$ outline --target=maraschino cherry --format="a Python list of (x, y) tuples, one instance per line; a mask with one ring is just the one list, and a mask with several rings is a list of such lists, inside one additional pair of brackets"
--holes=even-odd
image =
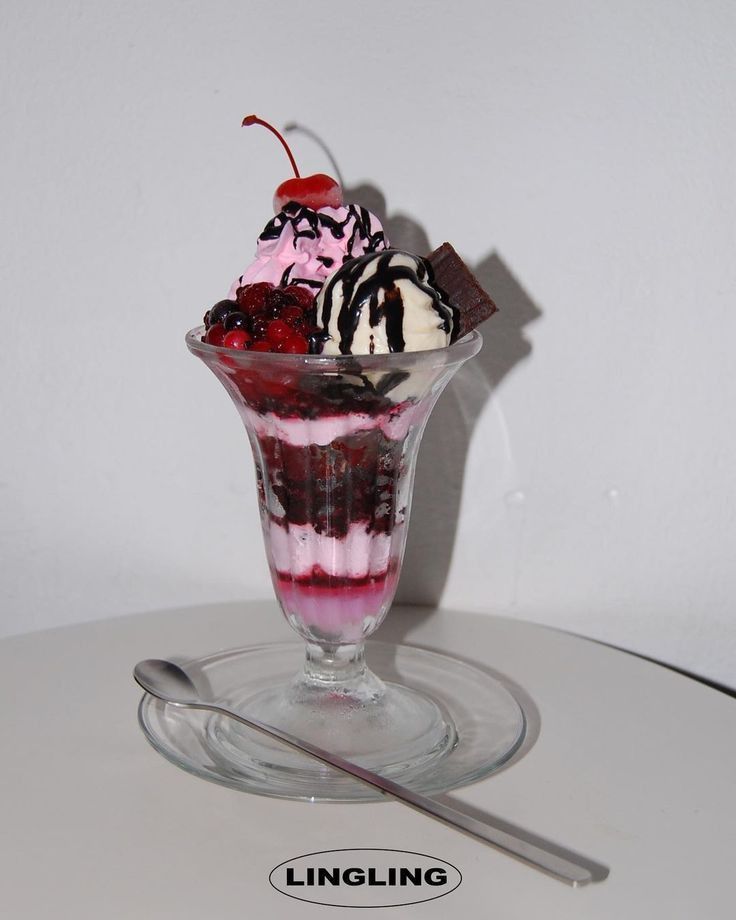
[(291, 201), (314, 210), (325, 207), (340, 208), (343, 202), (341, 186), (336, 180), (325, 174), (316, 174), (305, 177), (301, 177), (292, 153), (285, 139), (272, 125), (255, 115), (248, 115), (243, 119), (242, 126), (260, 125), (271, 131), (279, 140), (286, 151), (295, 174), (295, 178), (288, 179), (280, 184), (276, 190), (273, 201), (274, 210), (277, 214)]

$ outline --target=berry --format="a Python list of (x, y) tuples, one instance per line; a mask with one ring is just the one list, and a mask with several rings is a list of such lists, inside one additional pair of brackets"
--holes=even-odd
[(225, 326), (218, 322), (211, 325), (205, 336), (205, 342), (212, 345), (218, 346), (222, 346), (223, 344), (226, 332), (224, 327)]
[(296, 333), (292, 333), (283, 345), (283, 352), (293, 354), (307, 354), (309, 350), (309, 344), (307, 338), (300, 334)]
[(238, 289), (237, 294), (238, 302), (240, 309), (250, 315), (265, 309), (271, 292), (274, 286), (266, 282), (260, 282), (255, 284), (245, 286)]
[[(312, 335), (319, 330), (315, 325), (314, 295), (310, 288), (295, 283), (282, 288), (266, 282), (251, 284), (237, 288), (236, 301), (228, 300), (218, 302), (205, 315), (206, 330), (203, 341), (213, 345), (224, 346), (237, 350), (246, 350), (292, 354), (305, 354), (318, 351)], [(231, 362), (230, 358), (223, 358), (224, 363)]]
[(309, 309), (314, 303), (315, 296), (309, 288), (303, 285), (296, 284), (287, 286), (283, 290), (284, 294), (288, 295), (293, 299), (296, 304), (304, 309)]
[(247, 331), (243, 329), (233, 329), (225, 334), (223, 341), (225, 347), (243, 350), (247, 347), (247, 344), (251, 341), (251, 337)]
[(225, 329), (229, 331), (237, 329), (249, 330), (250, 321), (247, 315), (241, 311), (234, 311), (227, 316), (224, 323)]
[(301, 326), (304, 322), (304, 314), (300, 307), (296, 306), (287, 306), (282, 309), (280, 316), (280, 319), (284, 322), (293, 327)]
[(324, 207), (340, 207), (342, 203), (342, 190), (338, 182), (325, 174), (317, 174), (306, 177), (301, 177), (291, 150), (283, 137), (272, 125), (255, 115), (248, 115), (243, 119), (242, 126), (260, 125), (272, 132), (282, 144), (289, 158), (295, 177), (287, 180), (279, 185), (276, 191), (273, 202), (275, 212), (278, 213), (291, 201), (315, 210)]
[(267, 332), (268, 341), (275, 345), (288, 339), (293, 333), (289, 325), (281, 319), (275, 319), (268, 323)]
[(206, 329), (208, 329), (210, 325), (210, 312), (208, 309), (204, 315), (203, 320)]
[(279, 316), (282, 309), (287, 306), (292, 305), (292, 301), (290, 297), (284, 293), (284, 289), (277, 288), (271, 291), (267, 300), (267, 309), (273, 317)]
[(209, 310), (209, 325), (222, 324), (227, 316), (232, 312), (238, 309), (238, 305), (236, 301), (226, 300), (221, 300)]
[(269, 323), (269, 319), (262, 315), (260, 315), (254, 319), (252, 325), (252, 334), (255, 339), (265, 339), (267, 332)]

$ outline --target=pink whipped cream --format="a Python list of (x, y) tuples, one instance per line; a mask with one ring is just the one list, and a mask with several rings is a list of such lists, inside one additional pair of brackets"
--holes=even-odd
[(380, 221), (367, 209), (354, 205), (337, 208), (323, 208), (316, 211), (291, 202), (268, 223), (258, 239), (255, 259), (233, 283), (229, 293), (230, 299), (235, 299), (238, 287), (260, 282), (267, 282), (277, 286), (303, 282), (317, 291), (331, 273), (348, 260), (368, 253), (385, 249), (388, 245)]
[(355, 413), (340, 415), (327, 415), (313, 419), (283, 418), (272, 413), (259, 414), (245, 405), (238, 407), (243, 418), (253, 427), (260, 437), (275, 437), (293, 446), (308, 447), (313, 444), (322, 446), (344, 437), (379, 428), (388, 439), (401, 440), (406, 436), (410, 428), (423, 423), (426, 413), (424, 407), (408, 404), (379, 414)]
[(351, 524), (345, 537), (330, 537), (316, 531), (312, 525), (281, 525), (272, 521), (266, 534), (273, 565), (280, 576), (307, 577), (316, 567), (329, 576), (340, 578), (364, 579), (368, 577), (385, 577), (389, 564), (392, 546), (398, 545), (400, 525), (394, 528), (395, 535), (370, 532), (364, 523)]

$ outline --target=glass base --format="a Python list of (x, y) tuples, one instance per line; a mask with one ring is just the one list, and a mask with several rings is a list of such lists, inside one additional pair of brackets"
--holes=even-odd
[[(292, 703), (291, 687), (278, 684), (265, 690), (240, 694), (233, 701), (236, 710), (279, 728), (396, 781), (405, 781), (406, 776), (423, 772), (449, 753), (458, 741), (453, 720), (432, 700), (410, 689), (388, 683), (376, 702), (360, 704), (350, 697), (340, 696), (317, 702), (302, 698)], [(312, 759), (255, 733), (234, 720), (215, 716), (208, 723), (208, 743), (213, 756), (227, 764), (237, 763), (243, 770), (260, 775), (267, 774), (271, 793), (281, 788), (285, 796), (301, 793), (300, 797), (312, 797), (318, 789), (321, 798), (338, 796), (344, 783), (343, 777)]]
[[(244, 714), (250, 714), (425, 794), (435, 794), (483, 778), (507, 762), (524, 738), (525, 721), (521, 707), (508, 689), (487, 672), (454, 658), (418, 648), (368, 642), (367, 661), (379, 678), (369, 672), (358, 693), (326, 693), (294, 677), (303, 661), (304, 645), (296, 642), (225, 651), (186, 664), (198, 682), (207, 687), (212, 698)], [(245, 791), (286, 798), (338, 801), (367, 801), (382, 797), (378, 792), (225, 717), (173, 707), (146, 695), (141, 702), (138, 719), (150, 743), (168, 759), (193, 774)]]

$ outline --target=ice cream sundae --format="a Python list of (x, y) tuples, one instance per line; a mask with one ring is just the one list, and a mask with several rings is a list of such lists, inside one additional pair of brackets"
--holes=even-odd
[[(258, 237), (255, 258), (235, 280), (227, 297), (205, 313), (204, 328), (187, 338), (191, 349), (209, 365), (227, 388), (247, 427), (255, 455), (263, 530), (275, 590), (289, 622), (306, 640), (336, 646), (359, 642), (375, 629), (391, 603), (398, 577), (411, 498), (414, 450), (436, 398), (456, 367), (480, 346), (476, 340), (456, 359), (453, 345), (496, 308), (448, 243), (425, 258), (390, 247), (378, 218), (357, 204), (343, 204), (340, 186), (327, 176), (301, 178), (287, 146), (296, 176), (279, 186), (274, 201), (276, 213)], [(286, 145), (276, 130), (253, 115), (243, 123), (266, 125)]]

